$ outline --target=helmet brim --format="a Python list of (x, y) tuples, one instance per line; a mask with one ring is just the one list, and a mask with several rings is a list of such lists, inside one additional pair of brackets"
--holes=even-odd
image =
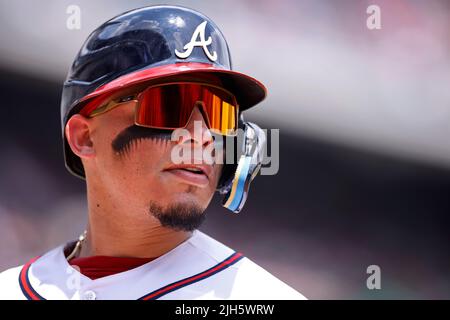
[(78, 110), (80, 110), (80, 105), (84, 105), (88, 102), (97, 97), (112, 94), (117, 91), (137, 86), (142, 87), (155, 83), (162, 83), (170, 81), (203, 81), (209, 83), (220, 85), (235, 95), (241, 111), (251, 108), (262, 101), (267, 96), (267, 89), (262, 83), (254, 78), (242, 73), (231, 70), (220, 68), (211, 64), (190, 62), (186, 63), (178, 63), (142, 69), (136, 71), (122, 76), (111, 81), (101, 86), (78, 101)]

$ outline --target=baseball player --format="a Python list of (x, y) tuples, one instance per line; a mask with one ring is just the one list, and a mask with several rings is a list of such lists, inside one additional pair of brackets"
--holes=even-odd
[[(66, 166), (71, 173), (86, 181), (88, 208), (88, 225), (78, 240), (63, 244), (21, 266), (0, 273), (0, 299), (23, 299), (36, 300), (59, 299), (142, 299), (305, 299), (302, 295), (242, 255), (198, 230), (205, 217), (204, 212), (216, 191), (223, 195), (223, 206), (233, 212), (239, 212), (244, 205), (250, 183), (259, 171), (266, 136), (256, 124), (244, 121), (242, 113), (265, 98), (266, 88), (256, 79), (232, 70), (230, 53), (225, 38), (214, 22), (204, 15), (188, 8), (162, 5), (146, 7), (126, 12), (108, 21), (91, 33), (74, 60), (63, 88), (61, 106), (62, 131)], [(233, 164), (222, 161), (230, 141), (243, 147)]]

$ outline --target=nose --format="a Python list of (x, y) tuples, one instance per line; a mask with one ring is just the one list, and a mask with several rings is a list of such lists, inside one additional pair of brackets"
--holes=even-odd
[[(189, 121), (186, 126), (185, 129), (189, 131), (190, 135), (190, 141), (192, 144), (199, 145), (205, 147), (212, 143), (213, 143), (214, 139), (208, 127), (206, 118), (202, 111), (202, 107), (201, 102), (197, 102), (194, 108), (190, 117)], [(183, 143), (190, 142), (188, 141), (184, 141)]]

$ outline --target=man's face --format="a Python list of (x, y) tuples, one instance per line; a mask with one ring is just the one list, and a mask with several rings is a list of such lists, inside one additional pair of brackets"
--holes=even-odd
[[(138, 212), (143, 211), (158, 219), (162, 225), (178, 230), (192, 231), (200, 225), (204, 218), (204, 212), (212, 198), (219, 181), (222, 165), (218, 164), (207, 165), (202, 162), (203, 173), (195, 173), (184, 167), (175, 167), (172, 157), (173, 148), (183, 146), (192, 150), (192, 164), (194, 164), (195, 149), (203, 150), (215, 142), (199, 109), (195, 108), (186, 129), (190, 132), (191, 139), (181, 139), (176, 142), (171, 140), (172, 131), (141, 127), (134, 124), (134, 116), (135, 102), (127, 102), (105, 113), (90, 119), (91, 137), (95, 151), (95, 156), (90, 161), (89, 167), (86, 171), (88, 183), (93, 176), (98, 182), (96, 188), (104, 188), (108, 196)], [(194, 133), (194, 127), (195, 121), (197, 129), (201, 127), (203, 139), (199, 139)]]

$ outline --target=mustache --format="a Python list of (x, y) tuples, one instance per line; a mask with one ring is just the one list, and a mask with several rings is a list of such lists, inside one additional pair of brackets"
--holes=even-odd
[(149, 128), (135, 125), (131, 125), (120, 132), (112, 142), (111, 145), (113, 150), (120, 155), (124, 155), (130, 152), (133, 145), (145, 139), (171, 141), (172, 130), (160, 129)]

